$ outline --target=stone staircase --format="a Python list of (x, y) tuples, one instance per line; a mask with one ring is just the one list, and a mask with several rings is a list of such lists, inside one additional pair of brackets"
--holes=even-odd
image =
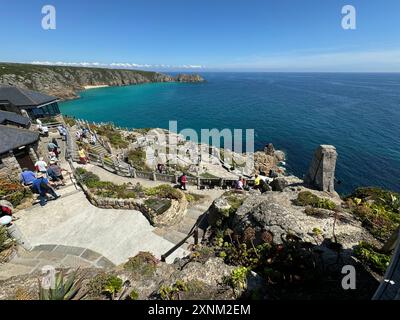
[[(204, 215), (206, 215), (209, 208), (213, 201), (207, 199), (201, 203), (193, 205), (188, 208), (185, 216), (181, 222), (177, 224), (170, 227), (156, 228), (154, 232), (174, 244), (177, 244), (183, 240), (190, 232), (198, 221), (200, 221)], [(199, 228), (199, 243), (202, 238), (207, 227), (207, 218), (205, 217)], [(190, 250), (194, 242), (194, 237), (190, 237), (181, 247), (182, 249), (191, 251)]]
[(100, 254), (89, 249), (69, 246), (57, 245), (42, 245), (35, 247), (32, 251), (27, 251), (22, 248), (18, 248), (12, 259), (8, 263), (0, 265), (0, 281), (12, 277), (40, 272), (44, 266), (51, 266), (58, 269), (95, 268), (110, 269), (116, 266), (112, 262)]

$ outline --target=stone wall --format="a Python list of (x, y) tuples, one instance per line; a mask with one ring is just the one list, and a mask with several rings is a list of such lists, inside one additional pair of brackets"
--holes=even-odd
[(136, 210), (142, 212), (152, 225), (156, 227), (166, 227), (174, 225), (181, 221), (186, 213), (188, 203), (185, 196), (181, 201), (173, 200), (171, 202), (171, 207), (162, 214), (158, 214), (144, 203), (144, 199), (120, 199), (100, 197), (92, 193), (86, 186), (82, 186), (83, 189), (91, 203), (95, 206), (101, 208), (108, 209), (131, 210)]
[(12, 153), (8, 153), (6, 154), (0, 155), (0, 161), (1, 159), (0, 168), (0, 177), (5, 178), (11, 177), (14, 178), (18, 179), (19, 175), (20, 174), (22, 169), (21, 168), (18, 162)]

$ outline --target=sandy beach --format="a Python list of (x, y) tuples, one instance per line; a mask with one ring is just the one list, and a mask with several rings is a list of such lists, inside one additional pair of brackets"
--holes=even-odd
[(84, 86), (84, 89), (87, 90), (98, 88), (110, 87), (108, 86), (110, 85), (87, 85), (89, 86)]

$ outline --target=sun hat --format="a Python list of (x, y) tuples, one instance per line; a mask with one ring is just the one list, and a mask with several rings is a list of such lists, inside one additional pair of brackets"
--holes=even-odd
[(13, 210), (13, 206), (9, 201), (5, 200), (0, 200), (0, 206), (6, 207), (12, 210)]
[(37, 174), (37, 178), (41, 178), (45, 176), (46, 175), (42, 172), (38, 172)]
[(6, 215), (0, 218), (0, 225), (5, 226), (9, 225), (12, 221), (12, 217), (8, 215)]

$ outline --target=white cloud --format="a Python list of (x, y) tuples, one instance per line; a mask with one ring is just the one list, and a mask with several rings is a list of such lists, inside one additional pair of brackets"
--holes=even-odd
[(101, 63), (97, 62), (64, 62), (60, 61), (56, 62), (46, 61), (32, 61), (31, 64), (39, 65), (60, 66), (65, 66), (98, 67), (108, 68), (131, 69), (137, 68), (152, 69), (201, 69), (205, 66), (197, 65), (175, 65), (157, 64), (153, 65), (151, 64), (147, 64), (125, 63), (115, 62), (108, 64)]

